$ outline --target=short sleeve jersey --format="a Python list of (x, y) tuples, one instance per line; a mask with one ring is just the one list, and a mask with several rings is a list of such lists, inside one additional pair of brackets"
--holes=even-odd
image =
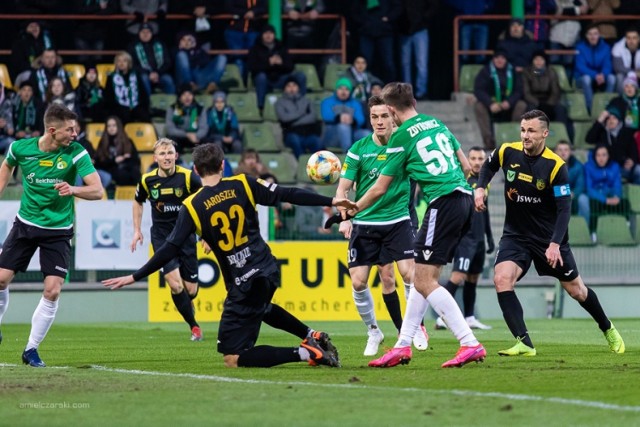
[(66, 182), (74, 186), (77, 175), (83, 177), (95, 171), (89, 155), (79, 142), (72, 142), (68, 147), (64, 147), (52, 152), (44, 152), (39, 149), (38, 144), (39, 137), (14, 141), (7, 152), (6, 162), (13, 167), (19, 166), (22, 171), (24, 189), (18, 214), (19, 219), (25, 223), (47, 229), (67, 229), (73, 227), (74, 217), (74, 197), (61, 197), (54, 187), (55, 183)]
[[(374, 138), (370, 135), (355, 142), (349, 150), (340, 176), (356, 183), (356, 200), (359, 200), (376, 181), (387, 159), (386, 146), (376, 144)], [(401, 177), (394, 179), (384, 195), (371, 206), (356, 215), (353, 222), (380, 225), (396, 223), (402, 220), (410, 219), (408, 206), (410, 186), (409, 180), (406, 174)]]
[(182, 201), (192, 194), (198, 191), (202, 186), (201, 182), (198, 176), (189, 169), (180, 166), (176, 166), (175, 171), (172, 175), (164, 177), (159, 175), (157, 168), (143, 175), (136, 188), (135, 201), (141, 204), (149, 199), (152, 209), (152, 221), (154, 227), (170, 232), (177, 219), (179, 211), (182, 205)]
[(444, 124), (438, 119), (422, 114), (418, 114), (405, 122), (398, 128), (391, 138), (386, 150), (387, 156), (387, 162), (380, 173), (400, 178), (406, 173), (420, 185), (428, 203), (442, 196), (450, 194), (456, 190), (472, 194), (472, 190), (465, 178), (464, 173), (455, 152), (460, 148), (459, 142)]

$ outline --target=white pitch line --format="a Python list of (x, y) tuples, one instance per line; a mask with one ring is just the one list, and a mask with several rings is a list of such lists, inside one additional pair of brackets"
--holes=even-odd
[[(349, 389), (359, 389), (389, 391), (389, 390), (414, 393), (419, 392), (424, 392), (436, 394), (444, 394), (469, 397), (476, 397), (495, 398), (519, 401), (533, 401), (600, 409), (640, 413), (640, 406), (618, 405), (603, 402), (564, 398), (494, 392), (484, 392), (468, 390), (446, 389), (425, 389), (410, 387), (385, 387), (350, 384), (330, 384), (295, 381), (280, 381), (245, 379), (212, 375), (187, 373), (175, 373), (154, 371), (132, 370), (117, 368), (113, 368), (97, 365), (91, 365), (91, 368), (99, 371), (132, 375), (160, 376), (196, 379), (227, 383), (261, 384), (278, 385), (291, 385)], [(0, 367), (15, 367), (17, 364), (10, 364), (0, 363)], [(64, 369), (73, 369), (75, 368), (62, 366), (55, 368)]]

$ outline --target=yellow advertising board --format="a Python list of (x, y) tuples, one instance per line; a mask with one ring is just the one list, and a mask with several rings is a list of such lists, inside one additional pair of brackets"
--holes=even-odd
[[(276, 291), (273, 301), (304, 321), (353, 320), (360, 319), (353, 302), (351, 286), (346, 259), (348, 245), (346, 241), (325, 242), (317, 241), (301, 241), (297, 242), (271, 242), (270, 246), (280, 266), (282, 277), (281, 288)], [(217, 262), (212, 255), (205, 255), (200, 245), (198, 249), (200, 290), (194, 302), (196, 310), (196, 318), (200, 321), (219, 321), (226, 292)], [(160, 282), (160, 277), (157, 273), (149, 277), (149, 322), (175, 322), (183, 320), (172, 302), (169, 288)], [(375, 267), (370, 276), (370, 284), (374, 296), (376, 315), (381, 321), (389, 319), (381, 294), (382, 288)], [(404, 289), (401, 278), (396, 269), (396, 280), (401, 302), (404, 310)]]

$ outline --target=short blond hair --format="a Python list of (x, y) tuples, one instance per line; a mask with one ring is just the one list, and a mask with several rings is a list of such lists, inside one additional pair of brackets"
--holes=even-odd
[(165, 138), (163, 137), (156, 141), (153, 148), (154, 153), (157, 148), (162, 146), (171, 145), (177, 150), (177, 143), (169, 138)]

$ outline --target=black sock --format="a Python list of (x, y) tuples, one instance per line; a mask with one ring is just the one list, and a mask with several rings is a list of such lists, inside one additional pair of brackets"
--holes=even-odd
[(455, 294), (459, 286), (454, 283), (450, 281), (449, 281), (443, 286), (454, 298), (455, 296)]
[(497, 293), (499, 304), (503, 313), (503, 316), (513, 336), (520, 339), (526, 345), (533, 348), (533, 345), (527, 331), (522, 307), (514, 291), (507, 291)]
[(263, 321), (268, 325), (277, 329), (283, 330), (302, 339), (306, 338), (310, 327), (307, 326), (290, 313), (278, 305), (271, 303), (270, 306), (264, 316)]
[(196, 291), (193, 295), (189, 294), (190, 299), (193, 300), (196, 298), (199, 292), (199, 286), (196, 287)]
[(299, 348), (277, 347), (263, 345), (254, 347), (243, 352), (239, 355), (237, 363), (239, 367), (270, 367), (286, 363), (297, 362), (301, 361), (299, 353)]
[(611, 323), (605, 314), (596, 294), (591, 288), (587, 287), (588, 292), (587, 297), (584, 302), (578, 302), (593, 318), (597, 322), (600, 329), (604, 332), (611, 328)]
[(398, 332), (401, 328), (402, 324), (402, 317), (399, 299), (398, 294), (395, 289), (392, 293), (388, 294), (383, 294), (383, 299), (388, 312)]
[(196, 322), (191, 299), (185, 287), (180, 294), (171, 294), (174, 303), (178, 311), (186, 322), (189, 324), (190, 328), (193, 328), (194, 326), (198, 326), (198, 323)]
[(463, 291), (463, 298), (464, 316), (469, 317), (474, 316), (474, 310), (476, 299), (476, 291), (477, 283), (473, 282), (465, 281)]

